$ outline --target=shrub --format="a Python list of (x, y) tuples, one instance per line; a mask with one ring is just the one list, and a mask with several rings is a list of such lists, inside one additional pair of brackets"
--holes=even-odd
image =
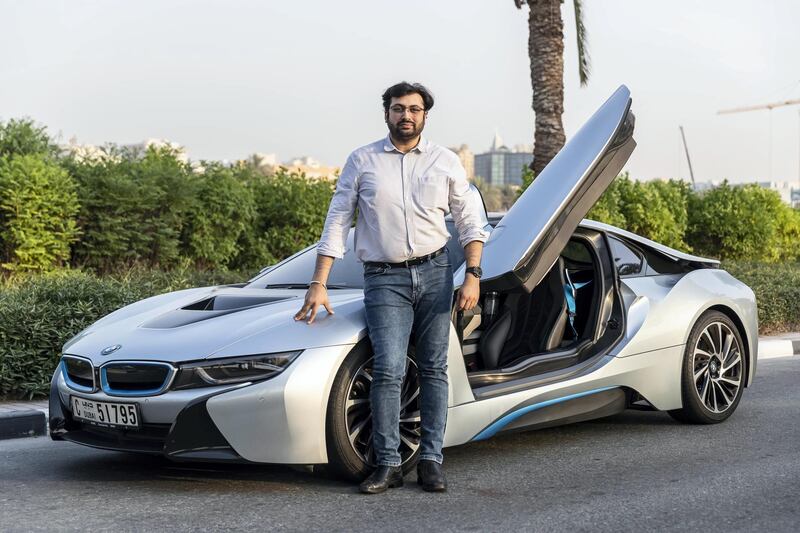
[(241, 238), (244, 232), (253, 226), (256, 212), (252, 188), (248, 187), (234, 169), (224, 167), (220, 164), (203, 162), (206, 171), (198, 178), (199, 183), (194, 206), (187, 215), (184, 236), (188, 256), (193, 258), (201, 268), (215, 268), (227, 266), (241, 250)]
[(800, 210), (796, 209), (790, 209), (784, 206), (779, 211), (776, 220), (776, 235), (774, 251), (770, 258), (777, 262), (786, 261), (784, 262), (800, 261)]
[(108, 272), (126, 265), (141, 263), (164, 268), (177, 264), (180, 253), (180, 236), (189, 211), (193, 205), (199, 183), (188, 164), (181, 162), (169, 148), (149, 148), (142, 157), (132, 153), (117, 153), (115, 157), (94, 161), (79, 162), (68, 158), (64, 163), (77, 181), (81, 207), (78, 220), (83, 235), (73, 248), (73, 264), (87, 267), (103, 272)]
[(12, 119), (4, 123), (0, 121), (0, 157), (4, 156), (11, 157), (25, 155), (34, 155), (51, 156), (56, 154), (58, 149), (47, 133), (45, 126), (36, 126), (32, 120), (26, 118), (22, 119)]
[(336, 184), (332, 181), (309, 179), (303, 174), (288, 173), (283, 168), (273, 175), (262, 176), (254, 172), (250, 173), (248, 186), (252, 189), (257, 212), (252, 227), (244, 233), (240, 244), (241, 252), (234, 262), (235, 268), (260, 268), (274, 263), (317, 241), (321, 234), (330, 201)]
[(774, 261), (780, 254), (779, 248), (781, 239), (778, 222), (782, 212), (790, 208), (783, 204), (777, 192), (762, 188), (756, 185), (732, 186), (725, 182), (723, 184), (700, 195), (695, 195), (690, 202), (688, 240), (699, 252), (724, 259), (755, 260)]
[(800, 330), (800, 271), (800, 263), (769, 264), (754, 262), (725, 261), (722, 266), (735, 277), (752, 288), (757, 297), (759, 320), (759, 329), (762, 334), (786, 332)]
[(75, 216), (79, 208), (74, 182), (66, 172), (55, 163), (39, 155), (27, 155), (5, 156), (0, 159), (0, 260), (3, 268), (16, 271), (35, 270), (47, 270), (62, 264), (70, 258), (70, 244), (78, 238)]
[(684, 239), (688, 220), (687, 207), (690, 189), (684, 182), (673, 180), (666, 182), (656, 180), (648, 182), (642, 182), (630, 179), (629, 174), (625, 173), (615, 179), (589, 213), (588, 218), (614, 225), (675, 248), (685, 250), (690, 250)]
[(62, 345), (73, 336), (103, 316), (123, 306), (156, 294), (188, 288), (245, 281), (250, 277), (247, 273), (198, 271), (185, 268), (164, 272), (138, 267), (112, 277), (98, 277), (90, 273), (73, 270), (65, 270), (35, 276), (31, 275), (7, 280), (0, 290), (0, 396), (25, 397), (43, 396), (49, 392), (49, 382), (58, 361)]

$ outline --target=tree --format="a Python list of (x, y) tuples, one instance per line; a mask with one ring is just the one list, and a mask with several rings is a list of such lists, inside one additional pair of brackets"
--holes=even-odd
[(11, 157), (25, 155), (36, 155), (49, 156), (57, 153), (58, 147), (53, 143), (44, 126), (38, 126), (30, 119), (24, 118), (22, 119), (12, 119), (4, 123), (0, 121), (0, 156)]
[[(561, 12), (562, 0), (514, 0), (516, 6), (519, 10), (527, 3), (529, 10), (528, 24), (529, 28), (528, 53), (530, 59), (531, 81), (533, 93), (532, 104), (535, 115), (535, 125), (532, 169), (537, 176), (565, 144), (565, 137), (562, 120), (564, 92), (563, 85), (563, 22)], [(590, 72), (590, 64), (587, 46), (586, 30), (583, 21), (583, 9), (581, 0), (573, 0), (577, 38), (579, 76), (581, 85), (586, 86)]]
[(0, 267), (12, 271), (36, 271), (49, 270), (62, 265), (69, 259), (71, 243), (77, 239), (79, 234), (75, 219), (79, 207), (75, 183), (64, 169), (39, 154), (9, 156), (0, 156)]
[(762, 188), (755, 184), (732, 186), (726, 180), (722, 185), (700, 195), (690, 197), (688, 239), (691, 245), (702, 254), (716, 256), (722, 259), (775, 261), (790, 258), (794, 255), (792, 251), (797, 249), (797, 244), (789, 242), (794, 231), (791, 208), (783, 203), (777, 192)]
[(192, 257), (199, 266), (210, 268), (225, 267), (240, 251), (240, 239), (245, 231), (252, 226), (256, 213), (253, 191), (237, 173), (237, 169), (226, 167), (217, 162), (204, 161), (202, 164), (205, 170), (198, 178), (199, 184), (194, 207), (187, 212), (187, 221), (183, 229), (187, 255)]
[(240, 170), (247, 184), (252, 191), (256, 212), (249, 227), (242, 234), (238, 243), (239, 253), (230, 265), (234, 268), (260, 268), (271, 265), (316, 242), (321, 234), (331, 198), (335, 189), (335, 181), (308, 178), (304, 173), (292, 172), (281, 166), (274, 175), (262, 176), (258, 170), (245, 167)]
[(142, 263), (149, 266), (167, 268), (180, 262), (181, 232), (194, 208), (200, 181), (188, 164), (179, 160), (174, 152), (167, 147), (157, 148), (151, 147), (141, 153), (110, 150), (114, 156), (95, 161), (66, 158), (61, 162), (77, 182), (81, 208), (77, 218), (83, 236), (73, 249), (73, 264), (92, 268), (102, 272), (110, 272), (126, 264)]

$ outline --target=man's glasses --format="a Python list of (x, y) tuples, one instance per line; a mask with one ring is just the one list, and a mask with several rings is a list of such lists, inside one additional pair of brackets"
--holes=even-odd
[(417, 115), (424, 112), (426, 110), (418, 106), (413, 106), (407, 107), (399, 104), (397, 105), (390, 106), (390, 110), (394, 113), (398, 115), (402, 115), (406, 110), (413, 115)]

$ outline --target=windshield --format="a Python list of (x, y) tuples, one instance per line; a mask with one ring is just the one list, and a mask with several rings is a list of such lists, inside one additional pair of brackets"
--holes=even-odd
[[(306, 285), (312, 278), (316, 263), (316, 244), (315, 244), (278, 264), (246, 285), (246, 288), (265, 288), (272, 285)], [(363, 288), (363, 264), (357, 260), (353, 247), (354, 228), (351, 228), (348, 238), (346, 252), (341, 260), (337, 259), (333, 263), (327, 282), (328, 288)], [(446, 226), (450, 235), (446, 245), (449, 252), (454, 272), (464, 260), (464, 250), (459, 244), (457, 233), (452, 219), (447, 219)]]

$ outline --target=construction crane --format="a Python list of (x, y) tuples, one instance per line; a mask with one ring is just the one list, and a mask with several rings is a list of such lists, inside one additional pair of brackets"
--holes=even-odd
[[(771, 113), (774, 108), (795, 105), (800, 105), (800, 99), (791, 99), (778, 102), (766, 104), (748, 106), (730, 109), (721, 110), (716, 114), (729, 114), (767, 109), (770, 113), (769, 150), (769, 174), (770, 182), (772, 179), (772, 126)], [(798, 146), (798, 185), (800, 185), (800, 139), (799, 137)], [(800, 111), (798, 115), (800, 125)]]
[(689, 154), (688, 145), (687, 145), (683, 127), (681, 124), (679, 127), (687, 160), (689, 170), (693, 189), (697, 186), (696, 185), (690, 158)]

